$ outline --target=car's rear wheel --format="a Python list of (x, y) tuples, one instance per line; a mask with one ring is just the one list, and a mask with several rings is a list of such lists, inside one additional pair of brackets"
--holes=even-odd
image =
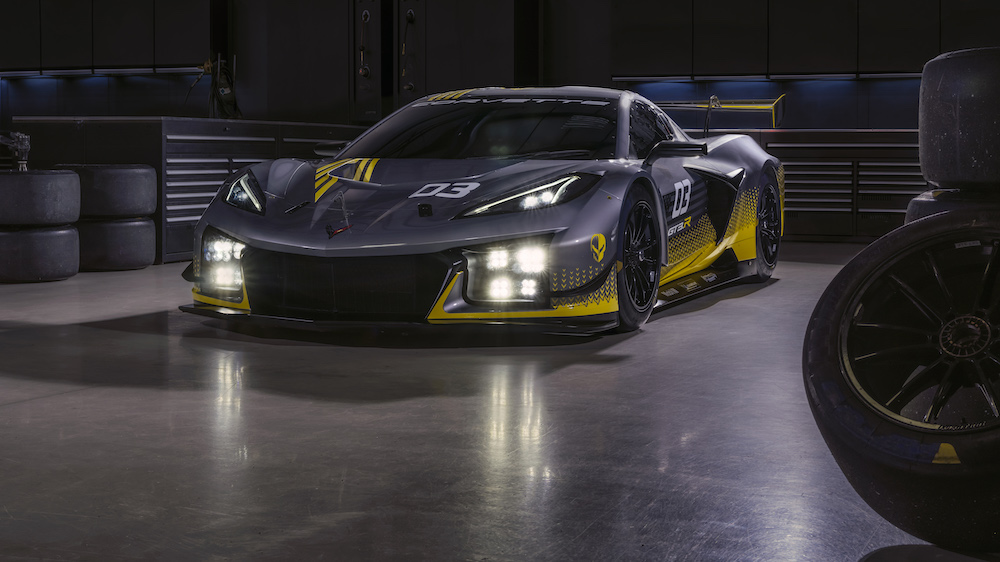
[(782, 229), (780, 199), (776, 182), (771, 175), (766, 174), (758, 198), (756, 237), (756, 250), (757, 256), (755, 261), (756, 273), (753, 279), (757, 281), (765, 281), (770, 278), (777, 263)]
[(634, 187), (627, 195), (623, 205), (626, 210), (621, 219), (619, 229), (617, 285), (619, 306), (619, 322), (618, 331), (624, 332), (636, 330), (647, 320), (655, 303), (658, 290), (661, 246), (659, 225), (656, 216), (656, 210), (651, 198), (645, 189)]
[(805, 337), (803, 363), (806, 394), (822, 435), (849, 482), (874, 510), (898, 527), (924, 540), (956, 548), (992, 551), (1000, 549), (1000, 211), (953, 211), (910, 223), (881, 238), (859, 254), (832, 281), (813, 312)]

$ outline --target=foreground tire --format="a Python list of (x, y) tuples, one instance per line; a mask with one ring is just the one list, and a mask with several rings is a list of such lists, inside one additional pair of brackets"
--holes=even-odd
[(984, 551), (1000, 551), (1000, 342), (1000, 210), (950, 212), (915, 221), (884, 236), (859, 254), (833, 280), (813, 311), (804, 342), (803, 364), (806, 393), (820, 431), (843, 472), (860, 496), (885, 519), (919, 538), (951, 548)]
[(17, 229), (0, 229), (0, 283), (52, 281), (66, 279), (76, 274), (79, 270), (79, 240), (76, 228), (71, 226)]
[(619, 325), (616, 331), (625, 332), (637, 330), (649, 317), (656, 300), (658, 290), (661, 246), (659, 226), (656, 217), (656, 209), (651, 198), (645, 189), (634, 187), (628, 193), (622, 207), (625, 211), (620, 221), (618, 236), (618, 254), (622, 267), (617, 273), (617, 284), (619, 308)]
[(80, 271), (114, 271), (138, 269), (144, 268), (152, 264), (155, 258), (155, 226), (150, 218), (103, 221), (85, 220), (77, 223), (80, 242)]
[(80, 217), (80, 182), (77, 174), (67, 170), (35, 170), (24, 172), (4, 170), (0, 172), (0, 225), (59, 225), (71, 223)]
[(755, 261), (756, 273), (751, 280), (761, 282), (768, 280), (772, 275), (777, 263), (782, 229), (780, 199), (777, 183), (770, 174), (764, 176), (765, 180), (758, 196), (756, 239), (756, 257)]
[(151, 215), (155, 212), (157, 204), (157, 189), (155, 169), (148, 165), (118, 164), (95, 164), (91, 165), (65, 164), (58, 167), (74, 171), (79, 175), (81, 200), (80, 215), (87, 218), (134, 217)]
[(928, 180), (946, 188), (1000, 189), (1000, 71), (1000, 46), (956, 51), (943, 54), (927, 62), (923, 68), (920, 91), (919, 112), (919, 154), (922, 172)]

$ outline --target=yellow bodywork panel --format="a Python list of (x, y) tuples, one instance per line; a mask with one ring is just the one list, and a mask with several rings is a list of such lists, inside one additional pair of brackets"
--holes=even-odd
[(726, 232), (720, 242), (716, 244), (718, 235), (707, 215), (703, 215), (695, 226), (684, 230), (668, 239), (668, 259), (673, 260), (661, 268), (660, 286), (708, 267), (717, 260), (726, 249), (732, 249), (740, 262), (756, 258), (756, 235), (759, 188), (745, 191), (738, 195)]

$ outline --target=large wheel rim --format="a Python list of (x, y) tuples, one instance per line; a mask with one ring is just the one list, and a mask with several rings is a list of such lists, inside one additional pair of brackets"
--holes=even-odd
[(651, 304), (657, 288), (657, 277), (659, 265), (659, 240), (651, 207), (646, 201), (640, 201), (632, 207), (626, 220), (623, 236), (623, 281), (626, 294), (635, 308), (641, 311)]
[(840, 338), (841, 359), (854, 391), (883, 415), (908, 426), (943, 431), (964, 431), (1000, 426), (1000, 291), (997, 286), (1000, 269), (1000, 231), (990, 230), (942, 236), (907, 249), (871, 275), (851, 301), (841, 325)]
[(781, 234), (781, 219), (778, 199), (773, 185), (768, 184), (762, 189), (761, 198), (761, 203), (758, 214), (758, 238), (760, 242), (761, 259), (770, 267), (776, 266)]

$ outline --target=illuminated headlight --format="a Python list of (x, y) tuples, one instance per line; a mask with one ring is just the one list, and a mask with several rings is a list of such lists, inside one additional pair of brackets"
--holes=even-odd
[(481, 204), (466, 210), (458, 215), (458, 218), (491, 215), (540, 209), (568, 202), (586, 192), (597, 183), (601, 176), (585, 173), (577, 173), (538, 183), (521, 189), (497, 199)]
[(466, 287), (467, 298), (472, 302), (544, 303), (548, 297), (544, 289), (547, 285), (548, 276), (547, 263), (547, 249), (544, 245), (536, 243), (522, 244), (516, 245), (506, 245), (465, 251), (469, 275)]
[(226, 203), (241, 209), (261, 215), (265, 215), (265, 196), (256, 179), (251, 171), (249, 169), (232, 181), (224, 184), (223, 189), (224, 199)]
[(222, 233), (217, 230), (211, 228), (206, 230), (202, 238), (202, 245), (198, 270), (200, 279), (199, 290), (203, 293), (230, 300), (241, 300), (244, 279), (241, 261), (246, 248), (245, 244)]

